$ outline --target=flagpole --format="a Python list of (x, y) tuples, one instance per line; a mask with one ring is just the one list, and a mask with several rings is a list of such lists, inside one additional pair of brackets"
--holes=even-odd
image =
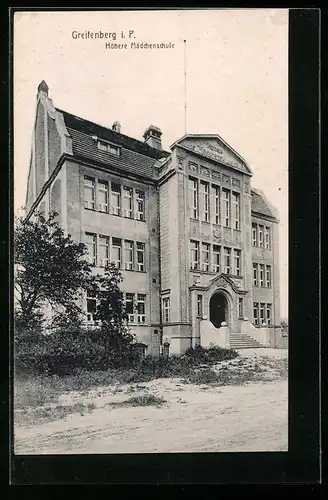
[(184, 102), (184, 113), (185, 131), (185, 135), (187, 132), (187, 79), (186, 60), (186, 40), (184, 40)]

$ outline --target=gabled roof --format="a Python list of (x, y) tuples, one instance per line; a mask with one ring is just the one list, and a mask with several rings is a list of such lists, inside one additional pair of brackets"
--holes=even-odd
[(272, 207), (269, 206), (269, 204), (261, 192), (257, 190), (253, 189), (251, 189), (251, 211), (255, 214), (263, 215), (274, 219), (278, 219), (275, 213), (273, 213)]
[[(71, 114), (65, 111), (56, 108), (58, 112), (62, 114), (69, 134), (72, 138), (73, 148), (73, 155), (76, 157), (99, 163), (146, 177), (153, 178), (153, 165), (159, 158), (166, 157), (171, 153), (154, 148), (143, 142), (125, 135), (113, 130)], [(105, 151), (98, 149), (97, 142), (94, 137), (110, 142), (121, 147), (121, 155), (117, 156)]]

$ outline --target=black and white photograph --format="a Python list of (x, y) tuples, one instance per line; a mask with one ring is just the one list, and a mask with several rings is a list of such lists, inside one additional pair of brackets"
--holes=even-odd
[(13, 23), (14, 225), (14, 305), (13, 448), (16, 455), (272, 452), (288, 452), (288, 364), (289, 342), (288, 293), (288, 9), (177, 10), (15, 12)]

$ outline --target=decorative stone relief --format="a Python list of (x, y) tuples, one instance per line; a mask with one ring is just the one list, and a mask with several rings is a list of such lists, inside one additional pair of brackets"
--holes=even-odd
[(217, 287), (228, 289), (230, 288), (230, 285), (225, 279), (221, 278), (216, 282)]
[(222, 174), (222, 182), (228, 185), (230, 185), (230, 176), (226, 175), (227, 174)]
[(213, 159), (220, 162), (233, 167), (239, 168), (245, 171), (247, 171), (246, 167), (242, 161), (236, 158), (235, 154), (226, 147), (221, 146), (218, 140), (215, 141), (215, 145), (214, 143), (209, 141), (205, 142), (202, 139), (201, 143), (193, 143), (190, 141), (185, 142), (187, 146), (197, 152)]
[(216, 171), (212, 171), (212, 178), (215, 179), (219, 180), (220, 182), (221, 178), (221, 173)]
[(241, 238), (240, 232), (238, 231), (234, 231), (233, 238), (234, 243), (236, 244), (240, 244)]
[(223, 228), (223, 242), (226, 243), (231, 243), (232, 241), (231, 234), (231, 230), (226, 228)]
[(239, 179), (233, 178), (232, 179), (232, 186), (236, 188), (240, 189), (241, 185), (241, 183)]
[(221, 231), (217, 229), (214, 229), (213, 232), (213, 239), (216, 241), (221, 242), (222, 240), (222, 238)]
[(201, 237), (206, 240), (210, 240), (210, 235), (211, 237), (210, 230), (210, 226), (205, 224), (202, 224), (201, 229)]
[(181, 170), (183, 170), (184, 166), (183, 168), (183, 158), (178, 156), (177, 155), (178, 168)]
[(248, 179), (245, 179), (244, 184), (244, 189), (245, 193), (249, 193), (250, 191), (250, 183)]
[(198, 222), (192, 221), (190, 221), (190, 233), (192, 236), (196, 236), (199, 237), (199, 226)]
[(209, 169), (205, 167), (201, 167), (200, 171), (201, 175), (208, 177), (210, 177), (210, 173), (211, 173), (210, 169)]
[(198, 171), (198, 166), (197, 164), (193, 162), (189, 162), (188, 167), (190, 172), (194, 172), (197, 173)]

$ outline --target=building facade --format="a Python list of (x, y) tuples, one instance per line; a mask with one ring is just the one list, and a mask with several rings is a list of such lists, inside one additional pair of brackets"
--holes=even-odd
[[(251, 188), (251, 171), (246, 161), (216, 134), (187, 134), (172, 145), (169, 152), (162, 149), (160, 129), (152, 125), (144, 132), (144, 142), (123, 135), (118, 121), (109, 129), (55, 108), (48, 94), (48, 87), (44, 81), (38, 87), (36, 114), (26, 200), (26, 213), (29, 218), (35, 210), (59, 212), (59, 225), (77, 241), (83, 241), (88, 246), (88, 255), (96, 273), (102, 273), (108, 262), (114, 262), (121, 270), (130, 328), (147, 348), (147, 353), (157, 355), (163, 343), (170, 344), (170, 353), (183, 353), (188, 347), (207, 344), (230, 345), (234, 336), (244, 334), (264, 345), (279, 346), (280, 338), (278, 237), (278, 218), (275, 208), (270, 205), (262, 192)], [(92, 323), (95, 301), (93, 297), (85, 297), (86, 322)]]

